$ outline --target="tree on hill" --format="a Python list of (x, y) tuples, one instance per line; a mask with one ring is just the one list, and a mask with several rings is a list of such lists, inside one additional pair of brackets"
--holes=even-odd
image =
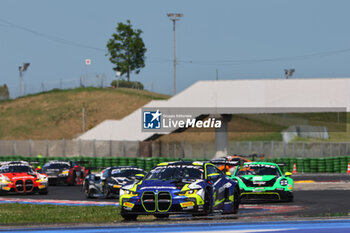
[(8, 88), (6, 84), (5, 83), (2, 87), (0, 84), (0, 100), (5, 100), (9, 99), (10, 96)]
[(134, 71), (137, 75), (145, 65), (145, 53), (147, 50), (143, 41), (140, 36), (142, 32), (140, 29), (134, 30), (131, 24), (129, 19), (126, 24), (122, 23), (118, 23), (118, 25), (116, 29), (116, 33), (112, 33), (112, 38), (108, 41), (107, 46), (109, 54), (109, 60), (115, 65), (114, 70), (120, 72), (123, 76), (125, 73), (129, 83), (130, 79), (130, 73)]

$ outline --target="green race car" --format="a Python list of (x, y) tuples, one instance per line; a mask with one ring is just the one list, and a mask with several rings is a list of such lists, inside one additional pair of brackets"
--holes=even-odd
[(293, 201), (293, 180), (290, 176), (293, 174), (289, 172), (283, 174), (278, 164), (269, 162), (247, 162), (242, 165), (237, 166), (233, 174), (230, 178), (238, 181), (240, 189), (241, 201), (250, 200), (254, 201), (259, 200), (270, 200), (289, 201), (289, 202)]

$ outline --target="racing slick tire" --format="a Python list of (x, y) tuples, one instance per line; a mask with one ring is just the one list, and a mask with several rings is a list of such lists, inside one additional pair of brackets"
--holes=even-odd
[(213, 209), (212, 196), (211, 197), (210, 193), (208, 189), (206, 189), (204, 199), (204, 215), (208, 215), (213, 213)]
[(68, 183), (69, 186), (73, 186), (77, 183), (76, 182), (77, 177), (75, 172), (73, 172), (73, 174), (72, 179), (70, 183)]
[(93, 196), (91, 190), (89, 189), (89, 185), (87, 182), (84, 187), (84, 193), (86, 198), (89, 199), (93, 198)]
[(193, 214), (193, 216), (206, 216), (213, 213), (213, 207), (212, 198), (208, 189), (205, 190), (204, 200), (204, 204), (203, 209), (205, 210), (201, 213), (197, 214)]
[(107, 183), (106, 181), (103, 187), (103, 194), (104, 198), (109, 198), (110, 196), (110, 191), (108, 187)]
[(236, 189), (235, 187), (234, 192), (234, 201), (233, 206), (234, 204), (234, 209), (233, 214), (237, 214), (239, 209), (240, 199), (240, 193), (237, 187)]
[(155, 214), (154, 216), (158, 219), (165, 219), (169, 217), (169, 214)]
[(39, 191), (38, 193), (41, 195), (47, 195), (48, 193), (48, 189), (46, 188), (44, 189)]
[(121, 216), (125, 219), (124, 220), (128, 221), (132, 221), (137, 220), (137, 215), (135, 214), (128, 214), (121, 212)]

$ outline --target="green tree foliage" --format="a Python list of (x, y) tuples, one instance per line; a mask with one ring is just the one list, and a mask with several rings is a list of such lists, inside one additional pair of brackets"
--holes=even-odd
[(133, 81), (129, 82), (125, 80), (114, 80), (111, 82), (111, 86), (115, 88), (120, 87), (130, 88), (139, 89), (143, 90), (144, 88), (143, 84), (141, 82)]
[(9, 99), (10, 96), (8, 88), (6, 84), (5, 83), (2, 87), (0, 84), (0, 100), (5, 100)]
[(140, 36), (142, 32), (140, 29), (134, 30), (131, 24), (129, 19), (126, 24), (122, 23), (118, 23), (118, 25), (116, 29), (116, 33), (113, 34), (111, 39), (108, 41), (107, 46), (109, 54), (109, 59), (111, 63), (115, 64), (114, 70), (119, 71), (122, 75), (126, 74), (127, 80), (130, 81), (130, 74), (133, 70), (137, 75), (145, 65), (145, 54), (146, 50), (144, 42)]

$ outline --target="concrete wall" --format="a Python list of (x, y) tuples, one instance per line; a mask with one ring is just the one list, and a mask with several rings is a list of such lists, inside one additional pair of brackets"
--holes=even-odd
[[(106, 141), (62, 140), (24, 141), (10, 141), (0, 140), (0, 156), (16, 155), (29, 156), (35, 156), (39, 154), (49, 157), (60, 156), (68, 157), (75, 156), (105, 157), (109, 156), (120, 157), (166, 157), (181, 158), (185, 155), (185, 158), (213, 158), (216, 152), (215, 142), (209, 143), (195, 143), (175, 142), (171, 143), (153, 142), (146, 143), (137, 141)], [(312, 143), (294, 142), (287, 144), (283, 142), (265, 141), (250, 141), (252, 142), (231, 141), (228, 145), (228, 154), (241, 154), (246, 155), (255, 153), (258, 154), (263, 154), (267, 157), (322, 157), (350, 155), (350, 143)]]

